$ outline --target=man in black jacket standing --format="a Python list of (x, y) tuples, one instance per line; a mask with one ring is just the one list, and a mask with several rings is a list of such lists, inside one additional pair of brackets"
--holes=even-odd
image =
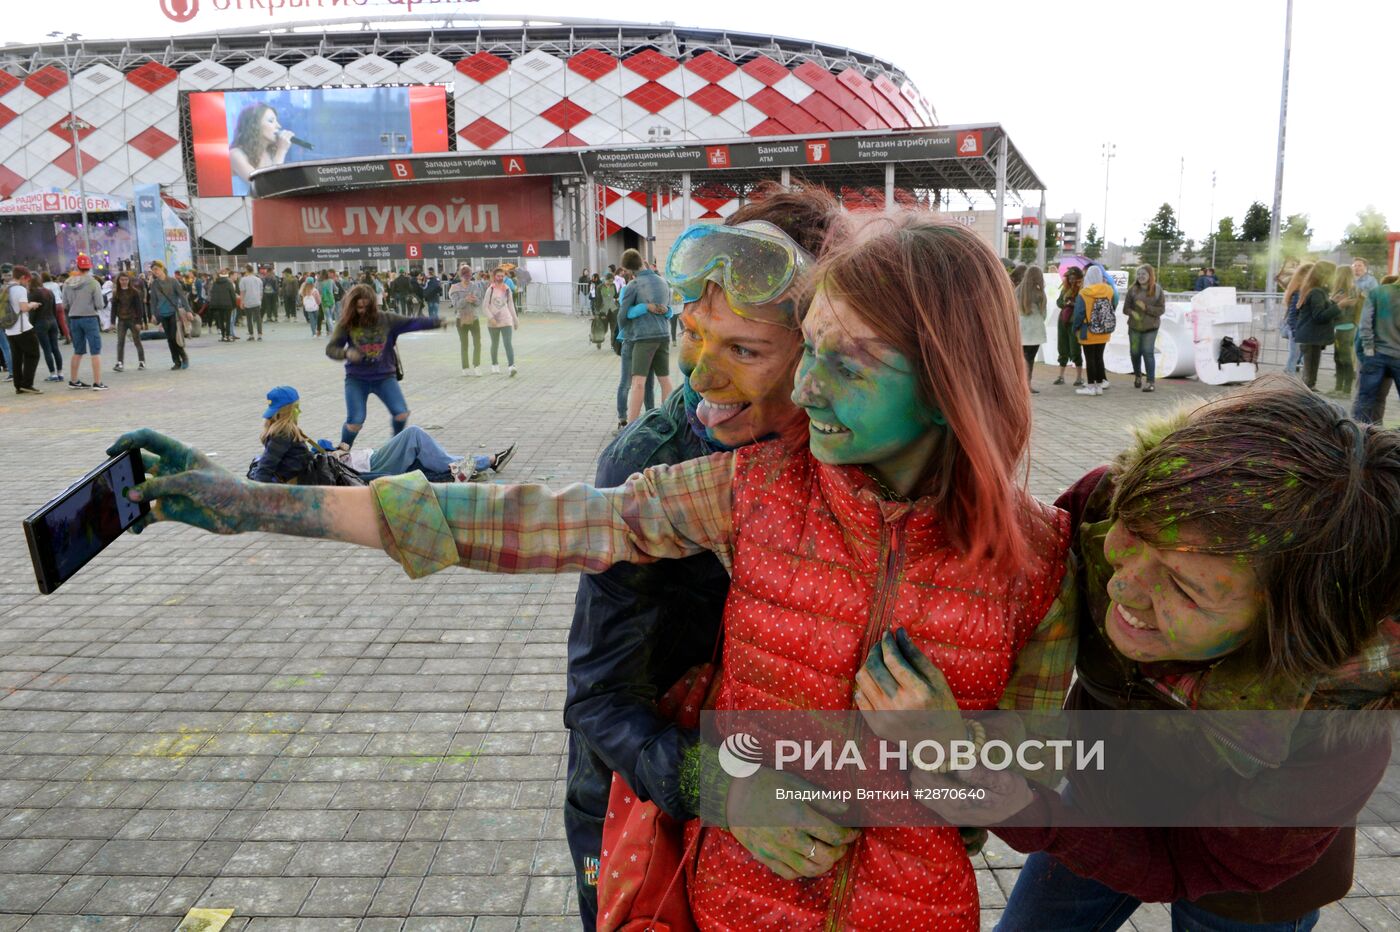
[[(570, 635), (564, 718), (570, 734), (564, 825), (575, 867), (582, 926), (595, 929), (602, 831), (613, 771), (617, 771), (642, 800), (651, 800), (671, 816), (684, 820), (696, 816), (680, 785), (681, 760), (699, 737), (659, 715), (655, 702), (692, 667), (716, 659), (721, 622), (730, 577), (714, 554), (705, 554), (643, 565), (621, 564), (603, 573), (581, 577)], [(678, 463), (770, 437), (806, 420), (790, 399), (792, 374), (801, 346), (792, 303), (745, 309), (742, 318), (718, 287), (708, 286), (703, 299), (686, 305), (684, 322), (690, 335), (681, 353), (681, 368), (688, 378), (663, 404), (640, 417), (615, 438), (600, 458), (594, 484), (601, 488), (614, 486), (649, 466)], [(818, 252), (835, 212), (831, 197), (810, 192), (775, 193), (738, 211), (724, 222), (729, 226), (762, 219), (776, 225), (810, 253)], [(745, 357), (738, 379), (729, 368), (740, 356), (729, 349), (750, 340), (755, 355)], [(707, 428), (707, 403), (738, 414)]]

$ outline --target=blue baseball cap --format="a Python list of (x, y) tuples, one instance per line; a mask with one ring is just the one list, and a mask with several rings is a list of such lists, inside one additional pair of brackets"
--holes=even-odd
[(286, 406), (299, 401), (299, 395), (296, 389), (290, 386), (278, 386), (270, 390), (266, 395), (269, 406), (263, 415), (264, 419), (270, 419), (280, 410)]

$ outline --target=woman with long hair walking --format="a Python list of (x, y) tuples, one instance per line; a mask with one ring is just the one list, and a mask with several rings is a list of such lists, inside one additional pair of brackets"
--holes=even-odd
[(128, 333), (137, 351), (139, 369), (145, 369), (145, 356), (140, 334), (146, 319), (146, 308), (139, 292), (133, 285), (131, 275), (125, 271), (118, 274), (112, 297), (112, 309), (116, 324), (117, 346), (117, 361), (113, 370), (119, 372), (124, 371), (124, 352)]

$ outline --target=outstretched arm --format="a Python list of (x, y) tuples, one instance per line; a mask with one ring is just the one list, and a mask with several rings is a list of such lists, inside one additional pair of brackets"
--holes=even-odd
[(192, 448), (150, 429), (126, 433), (107, 451), (110, 456), (132, 449), (141, 450), (148, 479), (132, 493), (134, 500), (150, 502), (152, 516), (133, 527), (138, 533), (153, 521), (178, 521), (218, 534), (237, 534), (256, 530), (295, 536), (329, 539), (382, 549), (373, 498), (368, 488), (300, 486), (257, 483), (237, 477)]
[(386, 550), (414, 578), (454, 565), (505, 573), (599, 572), (619, 562), (639, 563), (712, 551), (728, 566), (732, 547), (732, 454), (719, 454), (674, 468), (655, 467), (633, 476), (619, 488), (602, 490), (577, 484), (556, 492), (538, 485), (468, 484), (433, 485), (418, 473), (375, 480), (369, 488), (277, 486), (241, 480), (195, 450), (157, 432), (144, 430), (123, 435), (108, 454), (140, 449), (150, 478), (133, 492), (133, 499), (151, 502), (153, 520), (174, 520), (224, 535), (255, 531), (337, 540)]

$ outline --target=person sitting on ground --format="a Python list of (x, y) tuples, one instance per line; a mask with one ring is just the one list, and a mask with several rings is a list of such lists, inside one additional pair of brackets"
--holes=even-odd
[(479, 454), (471, 457), (453, 456), (421, 428), (412, 425), (395, 435), (383, 446), (373, 449), (333, 449), (329, 440), (313, 441), (299, 426), (299, 393), (292, 386), (278, 386), (267, 392), (268, 407), (263, 415), (265, 422), (261, 437), (264, 449), (251, 465), (248, 476), (255, 481), (274, 483), (296, 483), (305, 474), (316, 446), (335, 455), (367, 481), (380, 476), (396, 475), (419, 470), (432, 482), (467, 482), (484, 478), (487, 472), (499, 473), (514, 456), (514, 444), (495, 454)]

